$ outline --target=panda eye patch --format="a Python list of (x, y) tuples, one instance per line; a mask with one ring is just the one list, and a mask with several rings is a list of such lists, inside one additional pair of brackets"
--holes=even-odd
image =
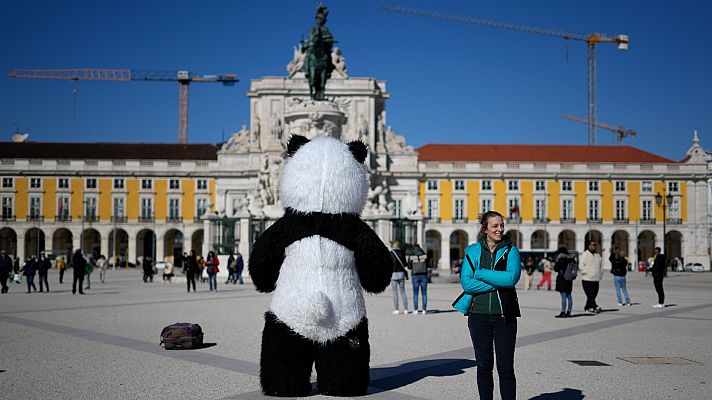
[(364, 163), (365, 160), (368, 153), (367, 147), (362, 141), (357, 140), (349, 143), (348, 144), (349, 149), (353, 155), (356, 160), (360, 163)]
[(291, 137), (287, 146), (287, 151), (286, 156), (291, 157), (296, 153), (299, 148), (305, 144), (310, 142), (309, 139), (301, 135), (293, 134)]

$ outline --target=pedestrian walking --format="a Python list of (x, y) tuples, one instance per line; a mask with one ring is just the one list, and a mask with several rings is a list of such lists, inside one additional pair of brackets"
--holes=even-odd
[(40, 292), (43, 292), (45, 287), (47, 292), (49, 292), (48, 276), (48, 272), (51, 268), (51, 261), (46, 256), (44, 252), (40, 253), (40, 258), (37, 264), (37, 268), (39, 277)]
[(224, 284), (228, 284), (231, 282), (235, 283), (236, 281), (236, 263), (235, 258), (231, 252), (230, 254), (227, 263), (228, 272), (228, 276), (227, 280)]
[(536, 267), (533, 258), (530, 256), (528, 256), (525, 262), (525, 266), (524, 287), (525, 290), (530, 290), (531, 284)]
[(168, 283), (172, 283), (172, 278), (174, 275), (173, 270), (173, 265), (169, 263), (166, 262), (163, 270), (163, 274), (162, 277), (164, 282), (168, 280)]
[(92, 259), (88, 259), (85, 263), (85, 276), (87, 283), (87, 287), (86, 285), (85, 290), (90, 290), (90, 277), (93, 272), (95, 265), (95, 261)]
[(104, 255), (100, 255), (96, 262), (96, 266), (99, 271), (99, 275), (101, 283), (105, 283), (105, 278), (107, 266), (107, 260), (105, 256)]
[[(423, 315), (427, 314), (427, 299), (428, 271), (426, 263), (423, 259), (422, 261), (420, 255), (418, 255), (416, 260), (411, 260), (413, 296), (413, 314), (419, 314)], [(422, 308), (419, 312), (419, 292), (422, 297), (421, 299)]]
[(658, 303), (652, 306), (655, 308), (665, 308), (665, 296), (663, 286), (663, 281), (665, 274), (666, 265), (665, 256), (661, 252), (660, 247), (656, 247), (654, 251), (654, 261), (651, 270), (653, 277), (654, 286), (658, 296)]
[(575, 259), (568, 254), (568, 249), (562, 245), (557, 251), (556, 261), (554, 267), (554, 271), (557, 272), (555, 290), (560, 293), (561, 299), (561, 313), (555, 316), (557, 318), (566, 318), (571, 317), (572, 307), (573, 309), (572, 294), (573, 281), (577, 274), (577, 267)]
[(494, 211), (488, 211), (481, 216), (478, 241), (465, 249), (465, 261), (461, 273), (461, 283), (465, 292), (456, 300), (455, 307), (468, 316), (468, 326), (474, 349), (477, 369), (477, 386), (480, 399), (492, 399), (494, 391), (493, 371), (496, 357), (500, 393), (502, 400), (511, 400), (516, 398), (516, 378), (514, 368), (514, 357), (517, 329), (517, 317), (521, 317), (515, 287), (519, 280), (521, 272), (521, 263), (518, 249), (512, 244), (508, 236), (504, 236), (504, 224), (502, 215)]
[(67, 266), (63, 256), (60, 256), (58, 260), (57, 261), (57, 268), (59, 272), (59, 283), (62, 284), (65, 271), (67, 268)]
[(74, 253), (71, 260), (71, 265), (73, 269), (73, 276), (72, 293), (76, 295), (77, 289), (77, 283), (78, 285), (78, 289), (80, 294), (84, 294), (83, 287), (83, 283), (86, 265), (86, 261), (83, 256), (80, 249), (77, 249)]
[(7, 282), (9, 278), (12, 271), (12, 261), (7, 255), (4, 249), (0, 251), (0, 281), (1, 287), (0, 294), (4, 294), (8, 293), (9, 289)]
[(392, 313), (395, 314), (400, 314), (399, 305), (399, 292), (403, 305), (403, 314), (409, 314), (408, 306), (408, 302), (405, 291), (405, 282), (408, 278), (408, 273), (406, 269), (406, 260), (403, 251), (401, 250), (399, 241), (395, 240), (391, 242), (392, 274), (391, 278), (392, 300), (394, 309)]
[(243, 257), (239, 251), (237, 251), (236, 254), (236, 273), (237, 279), (239, 284), (244, 284), (243, 276), (242, 276), (244, 268), (244, 261)]
[(585, 306), (585, 312), (592, 314), (600, 313), (601, 309), (596, 303), (596, 299), (599, 289), (599, 283), (602, 278), (602, 259), (600, 255), (597, 251), (597, 242), (591, 239), (587, 241), (585, 250), (580, 257), (579, 269), (581, 272), (582, 286), (587, 298)]
[[(626, 279), (628, 261), (622, 254), (619, 248), (615, 247), (611, 252), (609, 259), (611, 266), (611, 272), (614, 276), (614, 281), (617, 300), (617, 305), (620, 307), (626, 305), (630, 306), (632, 305), (629, 294), (627, 290)], [(622, 302), (624, 298), (626, 302)], [(622, 291), (623, 297), (621, 294)]]
[(37, 289), (34, 283), (34, 279), (37, 271), (37, 262), (34, 256), (31, 256), (25, 263), (19, 272), (22, 272), (25, 277), (27, 285), (27, 293), (31, 293), (31, 291), (37, 292)]
[(200, 255), (197, 259), (198, 267), (198, 278), (201, 283), (203, 283), (207, 280), (203, 277), (203, 272), (205, 269), (205, 259), (201, 256)]
[(537, 291), (545, 284), (547, 284), (547, 290), (551, 290), (552, 285), (551, 280), (552, 268), (552, 264), (551, 260), (548, 256), (544, 257), (540, 260), (540, 264), (542, 267), (542, 276), (540, 280), (537, 285)]
[(187, 281), (187, 290), (189, 294), (192, 283), (193, 292), (196, 292), (195, 274), (199, 271), (196, 255), (194, 250), (190, 250), (190, 255), (184, 258), (184, 271), (186, 275)]
[(209, 291), (213, 291), (217, 292), (217, 274), (219, 271), (218, 264), (219, 266), (219, 261), (215, 255), (213, 251), (210, 251), (205, 262), (205, 267), (207, 270), (209, 286)]
[(151, 257), (145, 256), (144, 256), (142, 261), (143, 277), (143, 282), (146, 283), (150, 281), (152, 284), (153, 280), (153, 275), (154, 275), (152, 262), (151, 261)]

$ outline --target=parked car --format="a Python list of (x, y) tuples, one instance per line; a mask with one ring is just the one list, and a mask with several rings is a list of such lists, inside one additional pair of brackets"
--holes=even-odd
[(702, 264), (698, 262), (694, 262), (696, 263), (688, 263), (684, 265), (684, 271), (691, 272), (703, 272), (704, 268)]

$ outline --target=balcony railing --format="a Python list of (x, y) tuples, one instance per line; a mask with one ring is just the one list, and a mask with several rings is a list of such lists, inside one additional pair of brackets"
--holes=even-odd
[(178, 216), (169, 216), (166, 218), (166, 222), (173, 223), (182, 223), (183, 219), (182, 217)]
[(55, 216), (55, 221), (58, 222), (71, 222), (72, 219), (71, 216), (67, 215), (59, 215)]
[(111, 219), (112, 222), (119, 223), (126, 223), (127, 221), (127, 217), (125, 216), (113, 216)]
[(84, 222), (98, 222), (99, 220), (98, 215), (94, 215), (87, 215), (83, 217)]
[(639, 222), (641, 224), (646, 224), (644, 225), (650, 224), (654, 224), (656, 223), (656, 219), (654, 218), (641, 218)]
[(572, 217), (564, 217), (560, 218), (560, 223), (564, 224), (565, 223), (570, 224), (574, 224), (576, 221), (576, 219)]
[(453, 218), (453, 223), (458, 224), (464, 224), (468, 223), (468, 218), (464, 217), (460, 218)]
[(602, 222), (601, 218), (587, 218), (587, 223), (602, 223)]
[(548, 223), (549, 221), (549, 219), (547, 218), (534, 218), (533, 221), (535, 223)]
[(616, 224), (627, 224), (629, 223), (629, 219), (627, 218), (614, 218), (613, 223)]
[(679, 219), (672, 219), (668, 218), (666, 222), (668, 223), (666, 224), (682, 224), (682, 220), (678, 218)]
[(139, 218), (139, 222), (142, 223), (151, 223), (155, 220), (153, 216), (140, 216)]
[(14, 222), (16, 219), (17, 218), (13, 215), (4, 215), (0, 216), (0, 221), (5, 222)]
[(507, 218), (507, 223), (510, 224), (520, 224), (521, 222), (521, 217), (516, 217), (512, 216), (512, 217)]
[(427, 222), (434, 223), (440, 223), (440, 218), (438, 217), (427, 217), (426, 215), (425, 219)]
[(27, 221), (44, 221), (44, 217), (41, 215), (30, 215), (27, 217)]

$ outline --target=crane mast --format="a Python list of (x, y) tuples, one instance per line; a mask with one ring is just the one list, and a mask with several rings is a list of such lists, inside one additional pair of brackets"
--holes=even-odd
[(183, 70), (177, 71), (153, 70), (109, 69), (101, 69), (83, 68), (79, 69), (15, 69), (8, 76), (19, 78), (70, 80), (74, 81), (85, 80), (114, 81), (170, 81), (179, 83), (179, 105), (178, 142), (184, 144), (188, 142), (188, 104), (189, 86), (190, 82), (209, 83), (221, 83), (225, 86), (234, 86), (238, 80), (236, 74), (213, 75), (202, 75)]
[(598, 33), (587, 34), (563, 30), (543, 28), (496, 21), (454, 14), (447, 14), (426, 10), (395, 6), (380, 6), (380, 10), (434, 18), (471, 24), (486, 26), (561, 38), (567, 40), (574, 40), (586, 42), (588, 47), (588, 145), (596, 145), (596, 109), (595, 105), (596, 95), (596, 43), (616, 43), (619, 50), (628, 50), (629, 36), (622, 34), (611, 37)]

